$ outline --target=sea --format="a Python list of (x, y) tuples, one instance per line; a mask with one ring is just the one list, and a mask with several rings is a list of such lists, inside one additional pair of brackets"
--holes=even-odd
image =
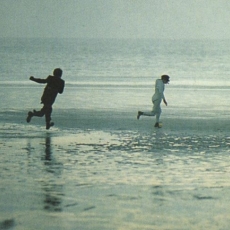
[[(0, 55), (0, 181), (0, 229), (54, 229), (105, 230), (200, 229), (229, 229), (230, 223), (230, 132), (229, 112), (230, 100), (230, 40), (201, 40), (111, 39), (1, 38)], [(25, 122), (28, 111), (41, 108), (40, 99), (45, 85), (30, 81), (28, 77), (45, 78), (52, 73), (54, 68), (62, 68), (65, 82), (64, 92), (58, 96), (53, 107), (52, 119), (56, 125), (49, 130), (45, 130), (45, 118), (33, 118), (30, 123)], [(155, 80), (167, 73), (170, 77), (170, 83), (166, 85), (164, 94), (169, 106), (162, 105), (161, 128), (154, 128), (155, 117), (142, 117), (137, 121), (137, 111), (151, 111)]]

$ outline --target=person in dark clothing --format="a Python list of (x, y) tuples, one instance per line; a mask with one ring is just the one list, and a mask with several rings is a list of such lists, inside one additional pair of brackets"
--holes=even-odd
[(26, 121), (30, 123), (32, 116), (43, 117), (45, 114), (46, 125), (46, 129), (48, 129), (55, 124), (51, 121), (52, 106), (55, 101), (56, 98), (58, 93), (61, 94), (63, 93), (65, 84), (65, 81), (61, 79), (62, 73), (62, 69), (58, 68), (53, 70), (53, 76), (50, 75), (45, 79), (36, 78), (32, 76), (31, 75), (30, 80), (39, 83), (47, 84), (44, 90), (43, 94), (41, 98), (41, 103), (43, 104), (43, 108), (39, 111), (33, 110), (33, 112), (29, 111), (28, 114)]

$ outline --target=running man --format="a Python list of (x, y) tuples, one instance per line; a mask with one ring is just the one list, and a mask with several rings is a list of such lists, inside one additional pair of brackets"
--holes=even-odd
[(165, 104), (167, 107), (167, 102), (165, 98), (164, 93), (165, 84), (168, 84), (170, 80), (168, 79), (171, 78), (167, 75), (163, 75), (162, 74), (161, 79), (157, 79), (155, 83), (155, 92), (153, 96), (152, 97), (153, 108), (152, 111), (146, 112), (138, 111), (137, 118), (138, 120), (142, 115), (145, 116), (156, 116), (156, 120), (155, 127), (160, 128), (159, 121), (161, 113), (161, 105), (162, 99)]
[(45, 115), (46, 123), (46, 129), (48, 129), (55, 124), (51, 121), (52, 106), (55, 101), (56, 98), (58, 93), (61, 94), (63, 93), (65, 84), (65, 81), (61, 79), (62, 73), (62, 69), (58, 68), (53, 70), (53, 76), (50, 75), (45, 79), (36, 78), (32, 76), (31, 75), (30, 80), (39, 83), (47, 84), (44, 90), (43, 94), (41, 98), (41, 103), (43, 104), (43, 108), (39, 111), (33, 110), (33, 112), (29, 111), (28, 113), (27, 122), (30, 122), (33, 116), (42, 117)]

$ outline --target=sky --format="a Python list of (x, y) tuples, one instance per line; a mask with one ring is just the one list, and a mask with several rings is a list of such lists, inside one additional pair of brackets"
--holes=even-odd
[(230, 0), (0, 0), (0, 37), (26, 37), (30, 38), (37, 37), (85, 38), (128, 38), (137, 39), (141, 38), (172, 39), (204, 39), (208, 38), (213, 39), (230, 39)]

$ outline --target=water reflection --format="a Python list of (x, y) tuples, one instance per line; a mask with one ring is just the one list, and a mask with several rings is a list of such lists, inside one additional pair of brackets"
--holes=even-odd
[(51, 138), (49, 133), (48, 133), (45, 140), (45, 156), (44, 161), (45, 159), (45, 164), (50, 161), (52, 160), (51, 157), (52, 153)]
[(45, 155), (41, 158), (44, 163), (45, 167), (45, 174), (46, 172), (45, 178), (42, 183), (42, 188), (44, 191), (45, 196), (44, 203), (44, 209), (48, 211), (62, 211), (62, 199), (64, 195), (63, 190), (63, 185), (61, 182), (61, 177), (63, 169), (63, 167), (62, 163), (57, 162), (54, 156), (53, 157), (53, 152), (51, 138), (51, 134), (47, 132), (45, 140), (45, 152), (44, 150)]

